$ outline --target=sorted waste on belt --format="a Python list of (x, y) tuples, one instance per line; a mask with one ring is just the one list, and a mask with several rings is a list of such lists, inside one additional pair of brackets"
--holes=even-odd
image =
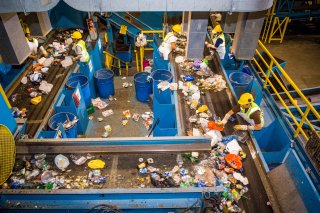
[[(223, 208), (228, 204), (236, 208), (239, 201), (242, 197), (246, 197), (245, 193), (248, 191), (249, 181), (245, 176), (245, 171), (242, 165), (245, 160), (243, 151), (230, 153), (227, 148), (229, 143), (234, 143), (229, 137), (222, 137), (218, 141), (212, 148), (211, 152), (203, 152), (205, 153), (193, 152), (171, 154), (171, 163), (167, 162), (163, 166), (157, 157), (150, 157), (147, 153), (142, 157), (136, 158), (136, 173), (133, 173), (134, 167), (128, 168), (130, 171), (130, 175), (126, 177), (133, 187), (143, 188), (148, 187), (166, 188), (207, 187), (220, 187), (222, 191), (219, 194), (221, 201), (219, 208)], [(30, 158), (24, 157), (21, 159), (17, 159), (11, 176), (7, 182), (1, 188), (22, 189), (34, 188), (41, 189), (74, 189), (101, 188), (113, 178), (123, 181), (123, 177), (120, 170), (116, 177), (104, 175), (106, 172), (111, 170), (110, 165), (101, 155), (97, 156), (81, 154), (61, 154), (57, 155), (53, 158), (53, 162), (48, 161), (49, 157), (45, 154), (36, 154)], [(71, 171), (78, 167), (82, 173), (77, 175), (71, 175)]]
[[(49, 39), (53, 39), (53, 41), (47, 45), (41, 46), (39, 48), (40, 50), (33, 60), (31, 66), (27, 70), (26, 75), (21, 79), (22, 89), (27, 88), (18, 94), (13, 94), (11, 100), (14, 106), (15, 102), (18, 104), (22, 101), (16, 102), (17, 99), (23, 99), (29, 97), (28, 103), (29, 102), (34, 105), (39, 104), (43, 99), (45, 95), (50, 95), (50, 93), (55, 86), (48, 81), (47, 75), (48, 76), (57, 70), (52, 67), (59, 67), (61, 66), (65, 68), (73, 64), (72, 57), (74, 56), (69, 56), (69, 53), (72, 47), (72, 42), (71, 35), (74, 30), (66, 30), (54, 33)], [(66, 75), (60, 71), (60, 73), (55, 73), (56, 78)], [(24, 107), (28, 107), (27, 103)]]

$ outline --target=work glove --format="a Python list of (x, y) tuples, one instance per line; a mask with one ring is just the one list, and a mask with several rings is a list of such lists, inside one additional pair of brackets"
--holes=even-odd
[(230, 115), (228, 114), (226, 114), (223, 119), (223, 120), (220, 121), (216, 124), (220, 126), (225, 126), (228, 121), (230, 117)]
[(183, 52), (185, 51), (181, 48), (177, 47), (175, 49), (176, 52)]
[(234, 128), (236, 130), (254, 130), (254, 126), (249, 125), (251, 126), (245, 125), (235, 125)]
[(234, 128), (236, 130), (248, 130), (248, 126), (246, 125), (235, 125)]

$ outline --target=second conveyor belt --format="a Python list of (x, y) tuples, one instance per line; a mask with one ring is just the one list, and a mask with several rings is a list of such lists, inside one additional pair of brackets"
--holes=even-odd
[[(247, 145), (241, 145), (244, 152), (247, 153), (247, 158), (243, 162), (244, 170), (244, 174), (249, 180), (249, 186), (248, 197), (240, 200), (240, 207), (244, 209), (248, 212), (272, 212), (271, 206), (267, 206), (268, 199), (267, 194), (260, 177), (254, 161), (251, 156), (250, 151)], [(201, 95), (200, 103), (207, 105), (210, 111), (215, 114), (221, 118), (237, 103), (235, 99), (232, 95), (231, 90), (228, 88), (218, 92), (214, 92), (210, 90), (204, 91), (205, 95)], [(179, 110), (181, 121), (182, 134), (187, 136), (187, 131), (192, 130), (192, 126), (188, 119), (193, 115), (190, 109), (190, 105), (187, 104), (181, 91), (178, 91), (178, 98)], [(218, 58), (215, 54), (212, 60), (209, 65), (212, 70), (214, 74), (222, 75), (225, 80), (225, 77)], [(233, 134), (233, 126), (237, 123), (228, 121), (230, 122), (224, 127), (223, 135)], [(176, 63), (175, 66), (175, 82), (179, 82), (181, 75), (185, 75)], [(252, 143), (250, 140), (246, 143)]]

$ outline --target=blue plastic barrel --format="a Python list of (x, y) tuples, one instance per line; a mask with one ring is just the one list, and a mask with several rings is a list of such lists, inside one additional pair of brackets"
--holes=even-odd
[(110, 95), (113, 96), (115, 92), (114, 87), (114, 73), (112, 70), (104, 69), (99, 69), (101, 70), (97, 70), (94, 74), (95, 82), (98, 93), (101, 98), (108, 98)]
[(88, 76), (87, 78), (86, 76), (81, 74), (76, 74), (78, 75), (71, 76), (68, 80), (66, 84), (68, 88), (70, 88), (75, 89), (78, 84), (79, 83), (81, 87), (81, 90), (83, 97), (84, 98), (86, 107), (89, 107), (91, 104), (91, 94), (90, 89)]
[(136, 93), (136, 98), (141, 102), (148, 102), (149, 100), (149, 96), (152, 92), (152, 79), (148, 76), (150, 76), (150, 74), (146, 72), (139, 72), (141, 73), (136, 73), (134, 76), (135, 89)]
[[(76, 116), (74, 114), (67, 112), (61, 112), (55, 114), (49, 119), (48, 124), (49, 128), (53, 130), (58, 130), (58, 127), (64, 123), (68, 121), (72, 121)], [(68, 138), (76, 138), (77, 136), (77, 123), (76, 123), (68, 128), (65, 128), (65, 131)]]
[(162, 81), (166, 81), (171, 82), (173, 78), (173, 77), (170, 71), (161, 69), (158, 69), (151, 73), (151, 76), (155, 85), (159, 84)]
[(235, 92), (236, 92), (237, 96), (239, 96), (244, 93), (246, 92), (250, 92), (253, 78), (252, 76), (247, 74), (243, 72), (234, 72), (230, 74), (229, 78), (231, 83), (233, 87)]

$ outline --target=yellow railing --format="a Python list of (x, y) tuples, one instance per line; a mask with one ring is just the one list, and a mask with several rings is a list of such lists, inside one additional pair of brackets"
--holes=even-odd
[[(154, 48), (150, 48), (140, 47), (140, 66), (141, 70), (139, 71), (143, 71), (143, 60), (145, 55), (145, 51), (152, 51), (153, 49)], [(146, 34), (159, 34), (163, 39), (164, 37), (164, 30), (142, 30), (141, 33)], [(151, 40), (147, 40), (147, 42), (153, 42), (152, 38)], [(137, 62), (138, 64), (138, 59)]]
[[(259, 47), (267, 54), (263, 57), (260, 52), (256, 48), (256, 54), (258, 57), (268, 69), (267, 75), (260, 65), (257, 58), (252, 58), (255, 64), (264, 76), (265, 80), (264, 85), (265, 90), (268, 84), (274, 92), (289, 115), (297, 127), (293, 136), (296, 137), (300, 134), (304, 137), (307, 142), (309, 138), (303, 129), (303, 125), (306, 124), (314, 131), (316, 130), (311, 123), (308, 118), (309, 113), (312, 112), (315, 117), (320, 121), (320, 115), (309, 100), (305, 96), (284, 69), (280, 65), (260, 40), (258, 41)], [(307, 107), (305, 111), (303, 112), (297, 102), (288, 91), (285, 86), (282, 82), (277, 75), (272, 75), (272, 69), (275, 65), (286, 81), (291, 85)], [(287, 104), (273, 84), (270, 80), (270, 75), (275, 79), (289, 99), (292, 105), (294, 106), (301, 116), (301, 121), (299, 123), (289, 108)], [(268, 58), (266, 61), (266, 56)]]
[[(126, 73), (127, 77), (128, 75), (129, 62), (126, 62), (122, 60), (117, 57), (106, 51), (103, 51), (103, 52), (105, 55), (105, 66), (109, 69), (111, 69), (115, 67), (119, 69), (119, 74), (122, 75), (122, 72), (121, 63), (125, 64)], [(116, 65), (114, 65), (114, 60), (118, 60), (117, 61)]]
[(268, 11), (264, 27), (262, 36), (261, 38), (264, 43), (269, 43), (272, 41), (280, 41), (280, 43), (282, 43), (285, 35), (288, 24), (291, 21), (289, 17), (284, 17), (281, 21), (279, 17), (275, 16), (275, 12), (277, 4), (277, 0), (274, 0), (273, 5)]
[(275, 9), (275, 8), (277, 4), (277, 0), (274, 0), (273, 3), (272, 7), (268, 10), (266, 19), (264, 27), (262, 36), (261, 38), (264, 42), (265, 43), (267, 42), (269, 34), (273, 20)]

